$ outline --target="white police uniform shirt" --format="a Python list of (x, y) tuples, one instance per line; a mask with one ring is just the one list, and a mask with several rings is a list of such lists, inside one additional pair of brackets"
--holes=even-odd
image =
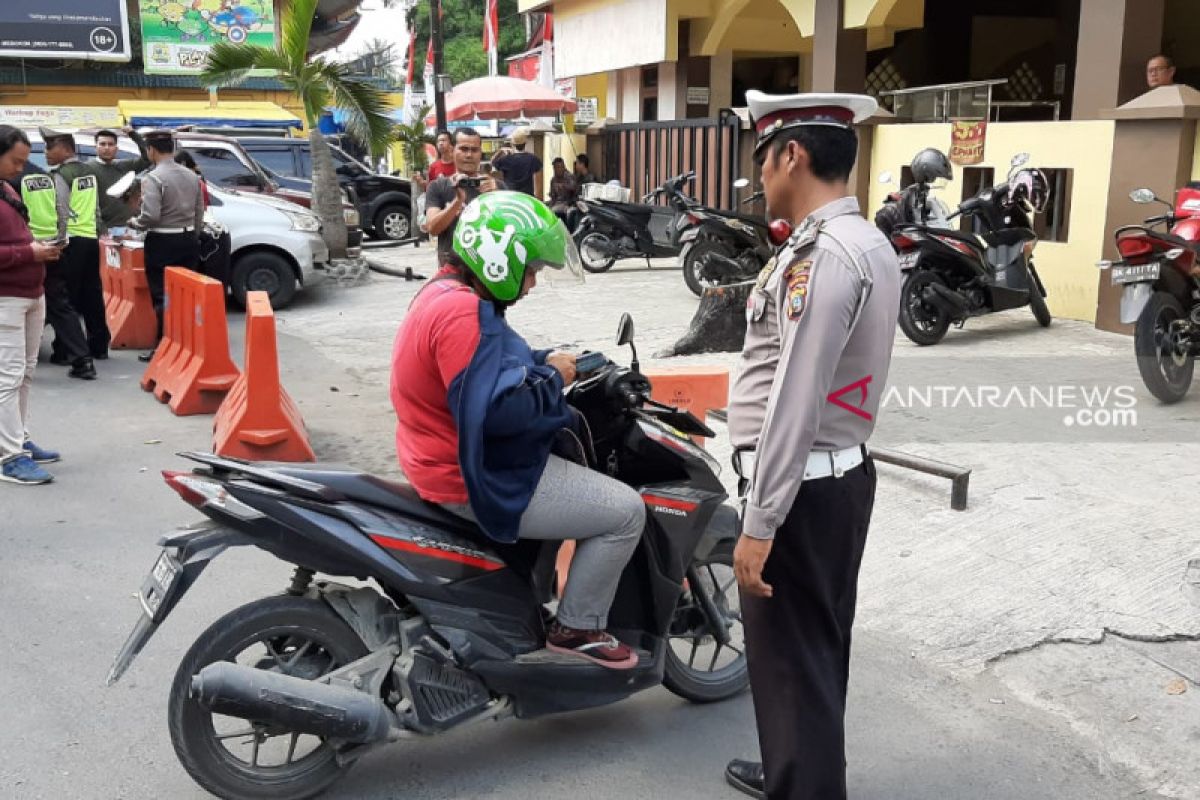
[(856, 198), (844, 197), (817, 210), (802, 223), (759, 276), (747, 302), (748, 328), (729, 401), (728, 426), (734, 448), (756, 450), (742, 531), (752, 538), (771, 539), (787, 516), (800, 487), (810, 451), (836, 451), (864, 444), (872, 433), (887, 379), (899, 306), (901, 274), (896, 256), (886, 237), (862, 217)]

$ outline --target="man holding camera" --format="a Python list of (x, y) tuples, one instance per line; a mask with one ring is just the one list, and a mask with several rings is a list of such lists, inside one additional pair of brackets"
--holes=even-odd
[(453, 238), (458, 219), (464, 207), (481, 194), (503, 188), (502, 182), (490, 175), (484, 175), (479, 172), (482, 155), (482, 140), (480, 134), (472, 128), (461, 128), (455, 131), (453, 156), (456, 173), (450, 176), (437, 178), (430, 183), (426, 191), (426, 226), (429, 234), (438, 237), (438, 264), (444, 264), (448, 256), (453, 253)]

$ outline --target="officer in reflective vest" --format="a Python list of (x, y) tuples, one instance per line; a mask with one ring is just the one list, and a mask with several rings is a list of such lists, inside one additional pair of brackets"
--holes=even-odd
[[(44, 285), (47, 324), (51, 326), (55, 334), (50, 361), (55, 364), (71, 366), (70, 376), (88, 380), (95, 378), (95, 371), (88, 350), (81, 319), (70, 302), (64, 263), (61, 259), (47, 263)], [(70, 211), (68, 191), (60, 191), (60, 181), (28, 161), (17, 187), (29, 211), (29, 225), (35, 239), (67, 243)]]
[(43, 127), (39, 131), (44, 141), (47, 162), (68, 188), (71, 215), (68, 225), (69, 242), (63, 256), (71, 302), (82, 318), (87, 332), (87, 343), (90, 356), (96, 359), (107, 359), (110, 337), (106, 320), (100, 271), (100, 251), (98, 237), (103, 228), (100, 210), (100, 178), (97, 167), (83, 162), (77, 157), (74, 136)]

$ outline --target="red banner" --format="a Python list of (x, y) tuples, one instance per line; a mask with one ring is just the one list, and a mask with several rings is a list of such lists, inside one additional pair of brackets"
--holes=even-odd
[(508, 61), (508, 76), (530, 81), (537, 81), (540, 62), (540, 56), (537, 52), (513, 59)]

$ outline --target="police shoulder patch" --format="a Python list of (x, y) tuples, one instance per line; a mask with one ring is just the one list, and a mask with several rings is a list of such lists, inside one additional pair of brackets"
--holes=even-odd
[(794, 321), (799, 319), (805, 310), (809, 297), (812, 260), (801, 260), (795, 262), (788, 267), (784, 275), (786, 283), (786, 298), (788, 318)]

